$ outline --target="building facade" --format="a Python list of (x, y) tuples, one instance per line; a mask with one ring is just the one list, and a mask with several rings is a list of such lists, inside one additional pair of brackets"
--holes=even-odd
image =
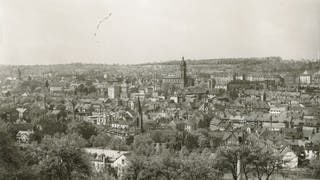
[(180, 68), (180, 74), (179, 76), (167, 77), (166, 77), (162, 79), (162, 83), (167, 84), (171, 84), (176, 85), (180, 87), (185, 88), (183, 87), (193, 86), (194, 82), (195, 81), (191, 78), (187, 76), (187, 65), (185, 59), (184, 61), (184, 57), (183, 56), (179, 66)]
[(120, 97), (120, 86), (116, 85), (114, 85), (108, 88), (108, 97), (111, 99), (115, 99)]

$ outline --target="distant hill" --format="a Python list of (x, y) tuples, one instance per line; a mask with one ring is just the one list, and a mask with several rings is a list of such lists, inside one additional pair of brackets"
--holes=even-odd
[[(190, 60), (186, 60), (189, 66), (190, 65), (203, 65), (208, 64), (206, 65), (217, 64), (234, 64), (232, 65), (241, 64), (260, 64), (274, 62), (279, 62), (283, 59), (280, 57), (266, 57), (260, 58), (256, 57), (252, 57), (250, 58), (231, 58), (211, 59), (206, 59)], [(153, 63), (149, 63), (137, 64), (138, 65), (175, 65), (179, 63), (181, 61), (179, 60), (174, 60), (170, 61), (160, 62)]]

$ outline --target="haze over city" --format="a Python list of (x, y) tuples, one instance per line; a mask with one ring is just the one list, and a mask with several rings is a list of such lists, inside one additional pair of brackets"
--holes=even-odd
[[(195, 0), (163, 0), (159, 1), (137, 0), (70, 0), (66, 1), (58, 0), (13, 0), (7, 1), (1, 0), (0, 5), (0, 64), (51, 64), (79, 62), (90, 63), (111, 63), (129, 64), (171, 60), (185, 56), (189, 59), (198, 59), (232, 57), (253, 57), (280, 56), (284, 59), (316, 59), (319, 47), (320, 1), (316, 0), (265, 0), (261, 1), (245, 0), (226, 0), (222, 1), (204, 0), (200, 2)], [(109, 18), (102, 22), (97, 31), (98, 22), (111, 13)]]

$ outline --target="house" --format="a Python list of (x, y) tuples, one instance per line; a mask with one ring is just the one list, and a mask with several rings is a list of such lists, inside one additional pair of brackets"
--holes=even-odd
[(283, 106), (270, 106), (270, 108), (269, 113), (272, 114), (279, 114), (287, 111), (287, 107)]
[(315, 73), (314, 73), (312, 77), (312, 83), (316, 85), (319, 85), (320, 83), (320, 71), (319, 71)]
[(128, 129), (129, 127), (130, 126), (126, 124), (112, 123), (111, 126), (112, 128), (121, 129)]
[(308, 71), (305, 71), (304, 73), (299, 76), (299, 79), (300, 85), (307, 85), (311, 84), (311, 78), (312, 78), (310, 74), (309, 75)]
[(220, 129), (219, 124), (220, 124), (220, 120), (217, 118), (212, 118), (210, 122), (210, 124), (209, 128), (211, 131), (215, 131)]
[(310, 160), (311, 160), (317, 157), (317, 152), (314, 151), (309, 149), (305, 149), (305, 159)]
[(237, 132), (234, 131), (230, 132), (226, 132), (223, 137), (222, 139), (225, 145), (234, 145), (239, 144), (239, 140), (242, 139), (239, 137), (243, 137), (243, 133), (241, 132)]
[(279, 83), (282, 81), (282, 77), (281, 79), (280, 75), (276, 74), (265, 74), (255, 73), (251, 73), (246, 75), (246, 80), (251, 81), (255, 81), (259, 82), (264, 81), (273, 81), (278, 84)]
[(50, 87), (50, 93), (56, 94), (64, 92), (63, 91), (63, 87), (59, 86), (54, 86), (56, 87)]
[(194, 128), (194, 124), (192, 122), (188, 121), (186, 121), (184, 130), (188, 132), (191, 132)]
[(320, 145), (320, 133), (319, 132), (315, 134), (311, 137), (310, 141), (314, 144), (317, 145)]
[(29, 143), (30, 139), (30, 136), (34, 133), (33, 130), (28, 130), (24, 131), (20, 130), (16, 135), (16, 139), (18, 143)]
[(302, 128), (303, 138), (306, 140), (311, 140), (312, 136), (315, 134), (316, 130), (317, 129), (313, 127), (309, 127), (303, 126)]
[(24, 93), (20, 96), (26, 97), (30, 96), (30, 92), (29, 93), (28, 91)]
[(110, 87), (108, 87), (108, 97), (111, 99), (115, 99), (120, 97), (121, 89), (122, 88), (118, 85), (114, 85)]
[(108, 168), (112, 168), (116, 171), (117, 175), (117, 176), (120, 180), (125, 170), (128, 166), (130, 163), (128, 159), (129, 152), (125, 151), (120, 151), (108, 149), (96, 148), (84, 148), (85, 152), (90, 155), (91, 159), (90, 160), (94, 171), (99, 173), (108, 170)]
[(102, 113), (93, 112), (92, 115), (86, 116), (84, 118), (85, 121), (98, 125), (106, 125), (107, 123), (107, 119), (106, 114)]
[(111, 167), (113, 167), (117, 172), (117, 177), (119, 177), (119, 179), (122, 179), (122, 177), (124, 174), (126, 169), (130, 163), (126, 155), (122, 154), (124, 155), (118, 156), (120, 157), (116, 159), (111, 165)]
[(283, 77), (284, 81), (287, 87), (288, 86), (294, 86), (298, 84), (296, 83), (300, 80), (299, 79), (298, 75), (294, 74), (293, 74), (287, 73), (289, 74), (285, 74)]
[(227, 89), (227, 87), (228, 83), (232, 81), (233, 79), (233, 75), (229, 73), (223, 72), (216, 72), (212, 74), (211, 73), (210, 78), (214, 80), (216, 84), (215, 83), (215, 88), (218, 89)]
[(281, 155), (283, 156), (282, 159), (283, 162), (282, 167), (287, 168), (285, 169), (290, 169), (297, 168), (298, 164), (298, 157), (288, 146), (286, 147), (281, 151)]
[(264, 127), (271, 130), (272, 131), (280, 131), (281, 129), (285, 128), (285, 123), (279, 122), (280, 123), (268, 122), (263, 122), (262, 125)]

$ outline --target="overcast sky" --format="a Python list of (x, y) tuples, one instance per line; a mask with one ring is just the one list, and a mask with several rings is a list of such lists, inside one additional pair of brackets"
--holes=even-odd
[[(129, 64), (177, 59), (184, 55), (187, 59), (195, 59), (229, 57), (246, 57), (279, 56), (287, 59), (316, 58), (319, 41), (320, 25), (320, 0), (182, 0), (0, 0), (0, 64), (43, 64), (80, 62)], [(102, 23), (95, 37), (94, 35), (98, 22), (110, 13), (112, 13), (111, 17)]]

